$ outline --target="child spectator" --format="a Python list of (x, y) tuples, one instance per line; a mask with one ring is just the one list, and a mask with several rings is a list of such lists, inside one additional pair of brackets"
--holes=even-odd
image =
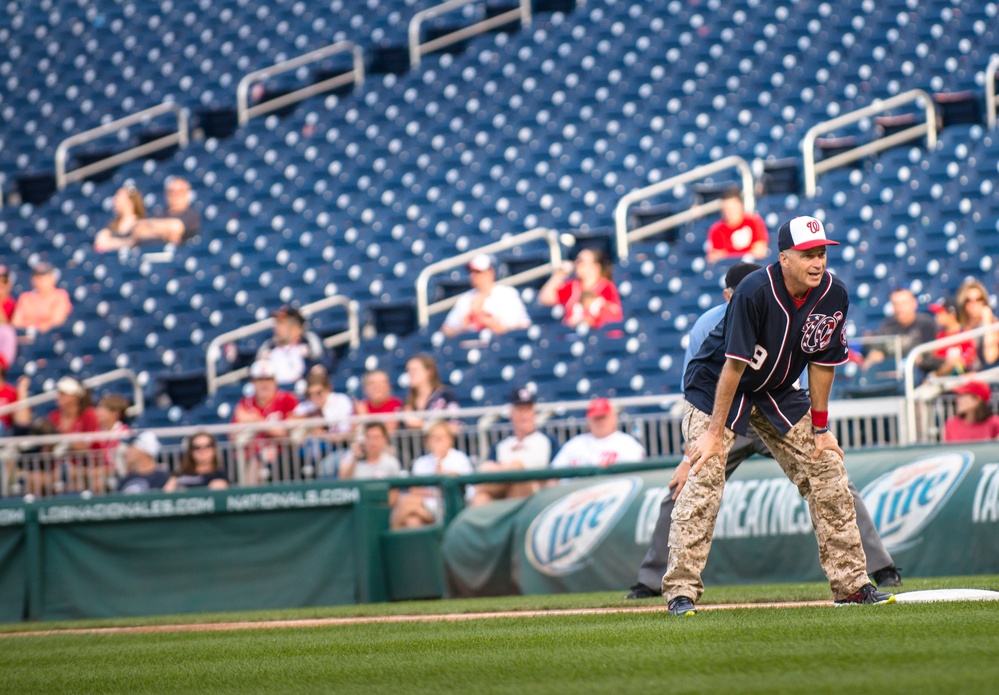
[(955, 415), (947, 419), (945, 425), (944, 442), (989, 441), (999, 437), (999, 416), (993, 413), (991, 406), (991, 390), (988, 384), (973, 379), (953, 389), (953, 393), (957, 394)]
[[(474, 472), (471, 462), (466, 455), (455, 448), (455, 436), (449, 424), (441, 420), (430, 426), (425, 436), (425, 443), (428, 453), (416, 459), (412, 464), (412, 476), (454, 476), (470, 474)], [(391, 525), (393, 529), (412, 528), (439, 523), (443, 515), (441, 492), (436, 487), (413, 487), (400, 494), (391, 514)], [(474, 494), (474, 489), (470, 487), (465, 494), (470, 497)]]
[[(621, 302), (617, 289), (612, 280), (612, 269), (610, 261), (601, 250), (586, 247), (578, 253), (574, 262), (565, 264), (552, 275), (539, 292), (539, 302), (546, 306), (563, 305), (565, 309), (563, 322), (571, 328), (584, 323), (595, 329), (608, 324), (621, 322), (623, 318)], [(584, 305), (583, 298), (587, 293), (594, 298), (588, 297)], [(576, 277), (570, 280), (569, 275), (574, 272)]]
[(125, 421), (125, 415), (130, 403), (127, 398), (119, 394), (110, 394), (100, 399), (95, 410), (97, 419), (101, 430), (118, 436), (94, 442), (93, 448), (100, 452), (92, 472), (91, 490), (105, 490), (104, 476), (112, 474), (119, 469), (118, 455), (120, 442), (132, 431)]
[(133, 241), (131, 233), (137, 222), (146, 217), (146, 210), (141, 193), (133, 186), (129, 186), (118, 189), (113, 198), (113, 208), (114, 216), (108, 224), (97, 233), (94, 242), (94, 249), (99, 253), (114, 251), (133, 246)]
[[(387, 373), (381, 370), (376, 370), (365, 373), (362, 379), (362, 390), (365, 398), (356, 404), (356, 414), (361, 415), (368, 415), (394, 413), (401, 411), (404, 407), (403, 401), (392, 394), (390, 379)], [(399, 420), (389, 420), (384, 423), (388, 433), (394, 432), (399, 426)]]
[(72, 305), (67, 291), (56, 287), (57, 280), (53, 266), (46, 262), (39, 262), (32, 270), (31, 282), (33, 290), (25, 292), (19, 296), (11, 323), (16, 328), (34, 330), (45, 333), (64, 324), (72, 311)]
[(170, 477), (163, 487), (165, 492), (173, 492), (199, 488), (206, 488), (211, 490), (226, 489), (229, 485), (228, 477), (221, 462), (215, 437), (207, 432), (198, 432), (189, 439), (183, 455), (180, 471)]
[[(974, 340), (970, 339), (951, 345), (939, 348), (934, 352), (934, 357), (941, 363), (933, 372), (939, 376), (961, 374), (975, 370), (978, 359), (977, 348)], [(952, 300), (944, 299), (928, 306), (939, 330), (935, 338), (940, 339), (956, 335), (964, 331), (959, 321), (956, 304)]]
[(764, 221), (757, 213), (746, 213), (742, 191), (739, 187), (733, 187), (726, 190), (721, 197), (721, 219), (714, 223), (709, 229), (705, 246), (706, 259), (710, 264), (726, 258), (736, 258), (749, 255), (758, 260), (768, 256), (768, 232)]

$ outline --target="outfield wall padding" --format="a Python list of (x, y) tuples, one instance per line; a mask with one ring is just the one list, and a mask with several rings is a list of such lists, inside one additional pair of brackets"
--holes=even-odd
[(22, 620), (25, 614), (27, 581), (25, 553), (25, 516), (24, 509), (0, 508), (0, 622), (13, 622)]
[[(455, 595), (536, 594), (578, 591), (626, 590), (633, 583), (648, 545), (673, 469), (669, 469), (587, 481), (576, 481), (544, 489), (529, 499), (500, 510), (489, 507), (465, 509), (447, 529), (442, 547), (448, 579)], [(864, 497), (885, 544), (907, 577), (999, 573), (999, 446), (994, 444), (869, 451), (847, 455), (847, 470)], [(806, 504), (772, 459), (754, 458), (742, 465), (727, 485), (704, 578), (707, 585), (823, 580), (816, 544)]]

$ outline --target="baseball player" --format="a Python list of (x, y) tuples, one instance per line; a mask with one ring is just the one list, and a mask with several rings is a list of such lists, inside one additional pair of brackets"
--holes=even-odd
[[(826, 271), (826, 246), (838, 244), (828, 239), (821, 221), (804, 215), (783, 224), (778, 233), (779, 261), (747, 276), (734, 291), (723, 321), (709, 335), (684, 374), (684, 388), (687, 405), (682, 426), (692, 467), (672, 513), (668, 567), (661, 586), (671, 615), (695, 615), (695, 604), (704, 590), (701, 580), (723, 491), (726, 457), (737, 435), (745, 435), (751, 424), (807, 502), (819, 547), (819, 557), (837, 605), (890, 603), (895, 596), (876, 590), (866, 575), (866, 561), (843, 463), (843, 452), (828, 426), (828, 401), (836, 366), (847, 361), (845, 325), (849, 301), (844, 283)], [(810, 389), (806, 394), (796, 383), (807, 366)]]
[[(676, 498), (683, 489), (690, 467), (690, 460), (685, 457), (670, 480), (671, 494), (667, 494), (662, 501), (659, 515), (648, 550), (639, 569), (637, 581), (625, 598), (630, 599), (643, 599), (661, 596), (661, 583), (668, 564), (668, 545), (671, 523), (671, 516)], [(850, 481), (849, 488), (856, 507), (857, 521), (867, 560), (867, 570), (879, 587), (901, 586), (901, 578), (856, 487)], [(723, 320), (727, 304), (741, 280), (752, 272), (761, 268), (760, 264), (740, 262), (732, 266), (725, 275), (724, 302), (706, 311), (694, 324), (690, 332), (683, 365), (683, 371), (698, 352), (708, 334)], [(772, 458), (769, 450), (751, 426), (746, 436), (738, 436), (728, 454), (725, 470), (726, 482), (742, 462), (755, 453)]]

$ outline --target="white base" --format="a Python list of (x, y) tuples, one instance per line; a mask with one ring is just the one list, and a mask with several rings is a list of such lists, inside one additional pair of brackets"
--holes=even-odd
[(959, 601), (984, 601), (999, 600), (999, 592), (986, 590), (972, 589), (940, 589), (936, 590), (927, 590), (896, 593), (896, 602), (901, 603), (944, 602)]

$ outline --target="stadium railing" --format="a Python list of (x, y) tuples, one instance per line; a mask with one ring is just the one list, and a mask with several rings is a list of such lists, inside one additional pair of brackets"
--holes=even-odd
[[(809, 129), (802, 141), (803, 165), (803, 177), (806, 197), (811, 198), (816, 195), (818, 175), (859, 160), (870, 155), (913, 140), (926, 136), (926, 146), (930, 151), (937, 146), (938, 121), (934, 102), (928, 93), (920, 89), (913, 89), (883, 100), (877, 100), (869, 105), (816, 125)], [(926, 120), (900, 131), (872, 141), (816, 162), (815, 157), (816, 140), (819, 136), (903, 105), (921, 101)]]
[[(231, 484), (241, 486), (335, 479), (339, 460), (354, 440), (350, 437), (315, 437), (309, 430), (330, 425), (321, 418), (235, 425), (230, 423), (187, 427), (150, 429), (164, 444), (158, 461), (166, 471), (179, 471), (186, 438), (203, 431), (216, 437)], [(123, 439), (130, 434), (99, 432), (85, 434), (6, 437), (0, 455), (3, 471), (0, 489), (2, 495), (81, 493), (99, 495), (114, 490), (124, 470), (120, 446), (111, 457), (103, 450), (69, 448), (73, 445)], [(679, 394), (611, 399), (621, 412), (619, 428), (640, 440), (650, 458), (673, 458), (683, 455), (681, 425), (683, 400)], [(830, 404), (830, 419), (844, 449), (908, 444), (901, 436), (905, 412), (903, 398), (874, 398), (849, 401), (835, 401)], [(440, 411), (354, 416), (351, 423), (399, 421), (414, 417), (462, 422), (457, 446), (477, 462), (485, 460), (489, 447), (512, 432), (509, 422), (495, 422), (495, 416), (507, 414), (509, 408), (491, 406)], [(589, 400), (538, 403), (538, 430), (552, 436), (559, 444), (587, 429), (585, 413)], [(405, 469), (422, 453), (423, 431), (403, 428), (392, 434), (392, 444)], [(286, 437), (255, 438), (262, 430), (284, 430)], [(471, 424), (487, 417), (493, 421), (488, 425)]]
[[(176, 103), (168, 101), (161, 104), (68, 137), (58, 145), (55, 154), (55, 173), (57, 190), (62, 190), (69, 184), (118, 166), (124, 163), (170, 147), (186, 147), (189, 139), (188, 111)], [(70, 148), (91, 142), (99, 138), (114, 134), (163, 115), (172, 113), (176, 117), (177, 123), (176, 131), (170, 132), (154, 140), (128, 149), (71, 171), (67, 171)]]
[(410, 21), (408, 28), (410, 65), (414, 69), (419, 66), (423, 55), (460, 42), (512, 22), (520, 21), (522, 27), (530, 26), (532, 19), (532, 0), (520, 0), (516, 6), (508, 10), (447, 33), (425, 42), (421, 42), (421, 29), (424, 22), (462, 8), (470, 4), (476, 3), (486, 6), (479, 0), (449, 0), (442, 4), (417, 12)]
[(615, 208), (614, 216), (617, 254), (620, 260), (628, 257), (630, 244), (717, 212), (721, 209), (721, 199), (715, 199), (629, 231), (628, 226), (628, 212), (633, 205), (670, 191), (684, 184), (705, 179), (716, 173), (734, 168), (740, 175), (744, 205), (747, 212), (753, 212), (755, 208), (754, 177), (749, 163), (737, 155), (731, 155), (651, 185), (630, 192), (623, 196)]
[[(288, 60), (251, 72), (241, 78), (237, 86), (237, 122), (242, 127), (252, 118), (272, 112), (318, 94), (336, 89), (352, 83), (356, 86), (362, 85), (365, 79), (365, 73), (363, 53), (360, 47), (350, 41), (341, 41)], [(249, 105), (250, 89), (253, 84), (264, 82), (276, 76), (317, 62), (340, 53), (350, 53), (352, 57), (352, 68), (341, 73), (299, 89), (260, 102), (252, 106)]]

